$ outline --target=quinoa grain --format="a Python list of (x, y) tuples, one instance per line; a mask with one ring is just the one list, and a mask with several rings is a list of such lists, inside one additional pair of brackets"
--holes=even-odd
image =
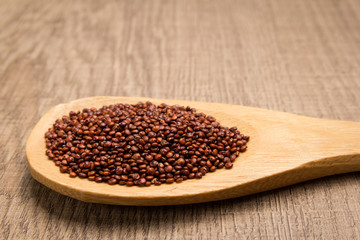
[(77, 112), (71, 111), (68, 115), (56, 120), (52, 127), (45, 134), (46, 154), (60, 169), (60, 173), (67, 173), (72, 177), (87, 178), (98, 183), (105, 182), (111, 185), (117, 184), (131, 186), (136, 185), (141, 186), (160, 185), (164, 183), (179, 183), (188, 179), (199, 179), (208, 173), (223, 168), (229, 169), (233, 167), (233, 163), (240, 153), (246, 151), (249, 137), (242, 134), (234, 127), (229, 128), (221, 126), (214, 117), (208, 116), (203, 113), (197, 113), (194, 108), (179, 106), (171, 106), (164, 104), (157, 105), (147, 102), (132, 105), (126, 104), (117, 104), (103, 107), (99, 109), (93, 108)]

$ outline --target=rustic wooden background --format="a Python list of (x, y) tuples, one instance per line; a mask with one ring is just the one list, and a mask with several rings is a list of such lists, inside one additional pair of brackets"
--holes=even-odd
[[(320, 179), (277, 190), (240, 198), (197, 205), (157, 207), (133, 207), (90, 204), (71, 199), (46, 188), (32, 179), (27, 169), (25, 153), (25, 143), (31, 129), (43, 114), (53, 105), (83, 97), (100, 95), (157, 97), (238, 104), (296, 113), (316, 117), (360, 121), (360, 0), (320, 0), (194, 1), (78, 1), (0, 0), (0, 220), (0, 239), (217, 239), (360, 239), (360, 173), (354, 173)], [(328, 144), (337, 144), (336, 139)]]

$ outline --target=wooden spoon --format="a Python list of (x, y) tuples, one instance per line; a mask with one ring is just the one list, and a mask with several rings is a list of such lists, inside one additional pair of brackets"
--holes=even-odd
[[(234, 105), (162, 99), (115, 97), (94, 97), (86, 98), (55, 106), (43, 116), (33, 129), (27, 141), (26, 151), (30, 172), (35, 179), (46, 186), (62, 194), (87, 202), (123, 205), (146, 205), (150, 206), (184, 204), (204, 202), (232, 198), (260, 192), (285, 186), (325, 176), (349, 172), (360, 171), (360, 122), (353, 122), (319, 119), (296, 115), (287, 113)], [(156, 104), (164, 103), (172, 105), (177, 104), (196, 108), (198, 112), (203, 112), (216, 118), (222, 125), (230, 127), (235, 126), (243, 133), (250, 136), (250, 140), (247, 151), (240, 154), (231, 170), (222, 169), (208, 174), (199, 180), (187, 180), (179, 184), (164, 184), (160, 186), (140, 187), (131, 187), (92, 182), (86, 179), (70, 178), (68, 174), (59, 173), (59, 168), (45, 154), (45, 145), (44, 134), (52, 125), (56, 119), (68, 114), (72, 110), (82, 110), (83, 108), (96, 107), (118, 103), (127, 103), (134, 104), (140, 101), (150, 101)]]

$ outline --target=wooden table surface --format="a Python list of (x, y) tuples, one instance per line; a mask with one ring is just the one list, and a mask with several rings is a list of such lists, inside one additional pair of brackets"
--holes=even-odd
[[(272, 191), (236, 199), (193, 205), (158, 207), (127, 207), (84, 203), (61, 195), (43, 186), (32, 179), (27, 168), (25, 153), (25, 142), (32, 128), (42, 115), (54, 105), (83, 97), (99, 95), (120, 96), (138, 96), (231, 103), (296, 113), (316, 117), (360, 121), (360, 10), (360, 0), (332, 1), (328, 0), (210, 1), (76, 1), (0, 0), (0, 212), (0, 239), (256, 239), (360, 239), (360, 173), (352, 173), (320, 179)], [(328, 144), (337, 144), (336, 139)]]

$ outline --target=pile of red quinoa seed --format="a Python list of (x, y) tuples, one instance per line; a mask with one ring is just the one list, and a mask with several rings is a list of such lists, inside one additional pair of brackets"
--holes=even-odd
[(207, 173), (223, 168), (230, 169), (238, 155), (246, 150), (249, 137), (242, 134), (235, 127), (229, 128), (221, 126), (214, 117), (208, 116), (203, 113), (197, 113), (194, 108), (161, 104), (157, 106), (149, 102), (141, 103), (135, 105), (121, 104), (106, 106), (99, 109), (94, 108), (84, 109), (80, 112), (71, 111), (68, 115), (56, 120), (52, 127), (45, 133), (46, 145), (46, 155), (60, 167), (60, 172), (67, 173), (72, 177), (88, 178), (88, 180), (98, 182), (106, 182), (111, 185), (117, 184), (130, 186), (137, 185), (141, 186), (160, 185), (164, 183), (179, 183), (188, 179), (201, 178)]

